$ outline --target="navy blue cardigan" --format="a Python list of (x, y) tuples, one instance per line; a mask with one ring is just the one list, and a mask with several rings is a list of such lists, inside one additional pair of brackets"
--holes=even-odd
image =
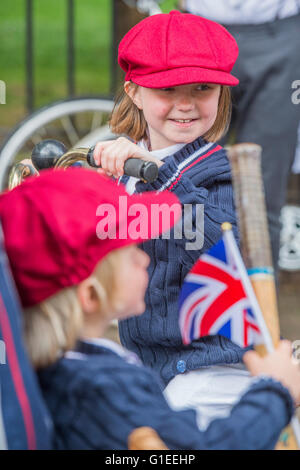
[(55, 430), (54, 449), (126, 449), (128, 437), (132, 430), (141, 426), (152, 426), (170, 449), (271, 449), (275, 446), (281, 431), (289, 422), (293, 413), (294, 406), (288, 390), (279, 383), (270, 379), (258, 379), (242, 397), (239, 403), (233, 408), (229, 417), (213, 421), (205, 431), (199, 431), (196, 422), (196, 415), (193, 410), (177, 411), (171, 410), (163, 396), (160, 385), (154, 372), (146, 367), (133, 364), (106, 347), (80, 342), (77, 350), (84, 354), (69, 358), (65, 357), (52, 366), (39, 371), (39, 379), (43, 394), (53, 419)]
[[(164, 165), (160, 166), (158, 179), (153, 184), (140, 182), (136, 186), (137, 192), (168, 189), (178, 196), (182, 204), (204, 204), (204, 246), (198, 250), (186, 250), (186, 243), (190, 241), (185, 238), (179, 239), (172, 237), (168, 240), (161, 237), (144, 243), (140, 246), (149, 254), (151, 261), (148, 269), (149, 277), (149, 285), (145, 297), (146, 309), (142, 316), (130, 318), (119, 323), (120, 338), (123, 345), (137, 354), (144, 364), (154, 368), (160, 375), (166, 385), (176, 374), (206, 366), (241, 362), (244, 351), (225, 337), (217, 336), (204, 337), (187, 346), (183, 346), (178, 323), (178, 299), (181, 286), (186, 275), (200, 255), (219, 240), (221, 236), (221, 225), (225, 220), (232, 224), (237, 236), (237, 228), (233, 197), (230, 166), (225, 150), (218, 145), (199, 138), (193, 142), (185, 146), (173, 155), (164, 158)], [(193, 230), (195, 230), (196, 214), (193, 210)], [(124, 176), (121, 181), (126, 182)]]

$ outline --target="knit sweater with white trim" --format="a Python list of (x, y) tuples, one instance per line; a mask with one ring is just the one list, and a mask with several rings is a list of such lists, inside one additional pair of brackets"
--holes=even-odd
[[(178, 299), (183, 280), (199, 256), (219, 240), (221, 236), (221, 224), (226, 221), (230, 222), (237, 237), (237, 228), (232, 189), (230, 166), (225, 150), (215, 143), (209, 143), (200, 137), (193, 142), (186, 145), (174, 154), (163, 159), (164, 163), (159, 169), (158, 178), (152, 183), (136, 183), (136, 192), (169, 190), (177, 195), (182, 204), (191, 204), (193, 208), (193, 228), (195, 232), (195, 223), (200, 221), (196, 216), (196, 204), (204, 204), (204, 243), (201, 249), (187, 250), (185, 244), (192, 241), (183, 237), (177, 240), (172, 229), (170, 239), (159, 238), (142, 243), (141, 246), (151, 259), (148, 269), (149, 283), (145, 298), (147, 310), (140, 316), (124, 320), (119, 323), (120, 340), (126, 348), (135, 352), (141, 359), (143, 363), (155, 369), (166, 384), (178, 373), (218, 364), (241, 363), (244, 350), (226, 338), (218, 335), (201, 338), (187, 346), (183, 346), (178, 323)], [(126, 184), (127, 178), (123, 177), (122, 182)]]

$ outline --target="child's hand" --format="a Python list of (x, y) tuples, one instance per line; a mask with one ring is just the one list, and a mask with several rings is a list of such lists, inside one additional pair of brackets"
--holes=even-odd
[(279, 345), (275, 351), (269, 354), (264, 357), (260, 357), (256, 352), (252, 351), (246, 352), (243, 359), (246, 366), (252, 375), (267, 375), (279, 381), (287, 388), (288, 388), (296, 404), (299, 404), (300, 400), (300, 365), (292, 360), (292, 347), (289, 341), (284, 340), (279, 343)]
[(20, 163), (26, 165), (28, 165), (32, 167), (38, 174), (39, 172), (35, 167), (31, 159), (24, 159), (19, 162)]
[(159, 167), (164, 163), (162, 162), (151, 155), (151, 153), (141, 148), (125, 137), (120, 137), (115, 140), (103, 141), (96, 144), (93, 155), (96, 163), (102, 167), (97, 171), (100, 173), (105, 173), (109, 176), (113, 176), (117, 178), (124, 174), (124, 163), (127, 159), (132, 157), (155, 162)]
[(27, 158), (28, 159), (24, 159), (19, 162), (25, 165), (31, 165), (33, 168), (34, 166), (32, 162), (32, 160)]

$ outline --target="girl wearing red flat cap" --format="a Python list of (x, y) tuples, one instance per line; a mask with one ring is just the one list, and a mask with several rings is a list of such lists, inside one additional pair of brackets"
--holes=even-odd
[[(300, 401), (300, 372), (297, 364), (291, 362), (291, 345), (283, 341), (275, 352), (262, 359), (254, 352), (247, 352), (245, 359), (252, 374), (265, 376), (252, 378), (250, 386), (228, 417), (213, 421), (203, 433), (198, 428), (195, 410), (174, 411), (168, 405), (161, 390), (161, 384), (153, 371), (142, 366), (136, 355), (107, 339), (101, 339), (111, 319), (123, 319), (131, 315), (139, 316), (145, 308), (144, 296), (148, 281), (147, 269), (149, 256), (135, 245), (141, 241), (130, 228), (137, 205), (144, 207), (153, 237), (172, 226), (180, 218), (181, 208), (176, 197), (170, 193), (129, 196), (122, 187), (94, 172), (82, 169), (45, 171), (38, 177), (31, 178), (13, 190), (0, 196), (0, 217), (3, 230), (5, 247), (24, 310), (23, 321), (25, 342), (31, 361), (37, 370), (42, 391), (54, 423), (53, 447), (59, 449), (127, 449), (129, 436), (137, 427), (146, 426), (154, 428), (169, 449), (273, 449), (281, 431), (291, 419), (295, 403)], [(164, 228), (151, 214), (151, 204), (163, 204), (174, 208), (174, 220), (166, 221)], [(119, 209), (126, 198), (129, 217), (119, 216)], [(114, 214), (110, 224), (102, 209)], [(124, 229), (129, 232), (127, 237), (122, 236)]]
[[(236, 222), (232, 191), (230, 167), (225, 150), (216, 143), (224, 133), (229, 122), (231, 109), (230, 86), (238, 85), (238, 80), (230, 73), (238, 55), (238, 47), (233, 37), (219, 24), (194, 15), (173, 11), (168, 14), (158, 14), (145, 19), (133, 27), (119, 43), (119, 64), (126, 73), (124, 88), (116, 103), (111, 120), (111, 127), (114, 132), (127, 135), (138, 144), (120, 136), (116, 141), (98, 142), (93, 155), (106, 173), (120, 178), (129, 192), (161, 191), (165, 189), (176, 194), (184, 207), (183, 216), (191, 225), (195, 242), (191, 243), (191, 233), (188, 237), (153, 240), (143, 244), (144, 251), (150, 256), (149, 285), (146, 295), (146, 310), (142, 316), (121, 322), (119, 327), (121, 342), (129, 349), (137, 353), (144, 363), (157, 371), (167, 387), (166, 392), (172, 403), (177, 407), (196, 406), (204, 420), (226, 414), (250, 380), (249, 375), (242, 365), (243, 350), (228, 339), (219, 335), (202, 338), (183, 347), (178, 322), (178, 298), (183, 279), (199, 256), (220, 239), (222, 222), (229, 221), (236, 231)], [(123, 176), (123, 163), (129, 156), (154, 161), (159, 165), (159, 174), (155, 183), (145, 183)], [(203, 219), (197, 217), (199, 207), (204, 208)]]

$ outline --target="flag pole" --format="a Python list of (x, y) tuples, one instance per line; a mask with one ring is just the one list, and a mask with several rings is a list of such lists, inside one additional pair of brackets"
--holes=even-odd
[(227, 222), (224, 222), (221, 227), (222, 229), (223, 235), (227, 242), (230, 247), (237, 269), (240, 274), (244, 289), (250, 301), (259, 326), (261, 332), (264, 339), (265, 345), (268, 352), (272, 352), (274, 350), (274, 346), (272, 341), (271, 336), (264, 320), (261, 310), (249, 279), (248, 274), (239, 250), (234, 237), (231, 224)]

